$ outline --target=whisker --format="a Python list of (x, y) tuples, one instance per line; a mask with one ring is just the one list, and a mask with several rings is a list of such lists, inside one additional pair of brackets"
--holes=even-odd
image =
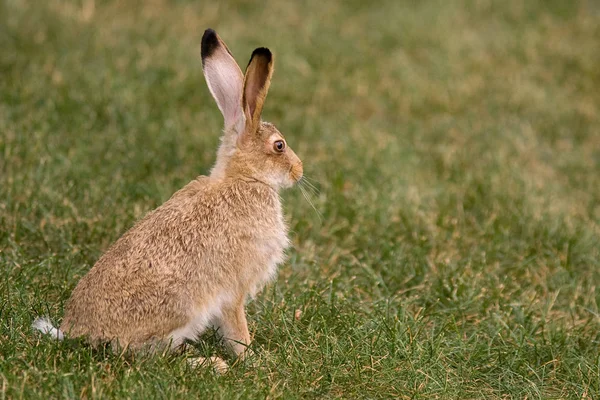
[(304, 174), (303, 179), (304, 183), (318, 193), (320, 192), (320, 191), (316, 185), (312, 182), (310, 181), (312, 180), (305, 175)]
[(298, 185), (303, 196), (316, 213), (318, 217), (320, 222), (324, 221), (323, 220), (323, 216), (315, 206), (311, 200), (305, 189), (302, 185)]
[(313, 178), (309, 178), (306, 174), (302, 176), (304, 177), (302, 178), (304, 178), (309, 181), (314, 181), (314, 180)]
[(305, 189), (312, 195), (316, 197), (318, 197), (319, 193), (318, 190), (317, 190), (312, 187), (307, 185), (306, 182), (300, 181), (299, 184), (301, 186)]
[(320, 193), (319, 189), (315, 188), (316, 187), (312, 186), (307, 183), (304, 184), (305, 188), (306, 188), (311, 191), (312, 194), (313, 192), (313, 195), (318, 196)]
[(305, 198), (309, 204), (313, 209), (318, 217), (320, 222), (324, 221), (323, 220), (323, 216), (322, 214), (317, 208), (314, 204), (309, 195), (305, 194), (307, 193), (305, 191), (304, 196)]
[(305, 187), (305, 188), (309, 189), (313, 195), (317, 196), (320, 192), (320, 191), (315, 185), (310, 182), (306, 176), (303, 176), (299, 183), (303, 184)]

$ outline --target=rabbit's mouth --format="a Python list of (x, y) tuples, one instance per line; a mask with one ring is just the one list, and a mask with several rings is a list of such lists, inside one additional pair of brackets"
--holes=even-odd
[(295, 184), (296, 183), (303, 177), (303, 166), (301, 161), (299, 161), (299, 162), (293, 165), (290, 169), (290, 176)]

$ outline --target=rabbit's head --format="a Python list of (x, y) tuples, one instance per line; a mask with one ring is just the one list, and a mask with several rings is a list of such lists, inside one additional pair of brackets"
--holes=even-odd
[(229, 177), (237, 177), (262, 182), (276, 189), (292, 186), (303, 176), (302, 162), (287, 144), (283, 136), (274, 125), (261, 120), (261, 114), (273, 71), (274, 57), (267, 48), (258, 48), (253, 52), (244, 76), (225, 44), (213, 29), (207, 29), (203, 35), (201, 49), (203, 71), (211, 93), (224, 117), (225, 124), (221, 145), (218, 152), (216, 164), (211, 172), (211, 177), (218, 179)]

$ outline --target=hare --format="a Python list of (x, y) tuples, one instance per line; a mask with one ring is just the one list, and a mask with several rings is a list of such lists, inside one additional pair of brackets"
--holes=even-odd
[(224, 118), (224, 131), (215, 164), (209, 176), (200, 176), (173, 195), (167, 202), (148, 214), (113, 244), (86, 275), (78, 283), (66, 305), (64, 318), (59, 329), (54, 328), (46, 318), (37, 318), (33, 327), (60, 339), (65, 335), (72, 337), (84, 337), (93, 344), (107, 343), (133, 349), (161, 345), (177, 348), (186, 340), (195, 340), (208, 326), (215, 326), (233, 355), (242, 355), (251, 341), (245, 313), (245, 301), (255, 295), (273, 277), (289, 243), (278, 190), (296, 184), (303, 176), (303, 164), (274, 125), (261, 120), (261, 113), (273, 72), (274, 57), (267, 48), (254, 49), (244, 76), (226, 45), (213, 29), (207, 29), (202, 37), (201, 54), (204, 75), (210, 90)]

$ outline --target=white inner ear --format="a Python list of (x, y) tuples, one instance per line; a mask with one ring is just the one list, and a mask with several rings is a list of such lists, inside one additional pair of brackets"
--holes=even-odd
[(224, 51), (217, 51), (206, 60), (204, 66), (204, 74), (211, 92), (224, 118), (225, 124), (225, 130), (229, 130), (230, 128), (240, 126), (240, 121), (243, 114), (241, 104), (241, 99), (243, 83), (243, 77), (239, 68), (231, 56)]

